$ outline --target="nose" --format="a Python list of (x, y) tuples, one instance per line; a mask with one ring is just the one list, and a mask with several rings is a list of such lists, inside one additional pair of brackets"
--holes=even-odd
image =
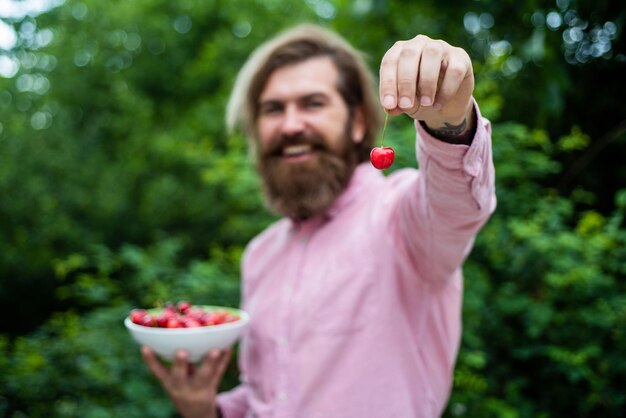
[(287, 106), (284, 113), (284, 117), (280, 126), (281, 134), (288, 136), (292, 136), (303, 132), (305, 127), (303, 116), (296, 106)]

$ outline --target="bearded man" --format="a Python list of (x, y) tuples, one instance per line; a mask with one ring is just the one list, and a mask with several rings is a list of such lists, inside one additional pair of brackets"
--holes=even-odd
[[(244, 129), (256, 158), (268, 207), (283, 217), (250, 242), (242, 260), (242, 306), (252, 317), (238, 356), (242, 384), (218, 396), (217, 389), (230, 352), (211, 352), (191, 374), (185, 352), (178, 352), (171, 370), (162, 366), (147, 347), (143, 349), (144, 358), (184, 417), (264, 418), (268, 417), (431, 418), (440, 416), (447, 406), (461, 333), (462, 267), (477, 234), (495, 208), (494, 172), (491, 154), (490, 126), (473, 99), (474, 78), (471, 61), (464, 50), (422, 35), (394, 44), (383, 57), (380, 68), (378, 96), (373, 91), (373, 79), (360, 53), (335, 33), (307, 24), (286, 31), (257, 49), (240, 72), (229, 103), (227, 118), (229, 126)], [(381, 124), (381, 107), (392, 116), (406, 114), (414, 120), (419, 168), (398, 170), (386, 177), (367, 161)]]

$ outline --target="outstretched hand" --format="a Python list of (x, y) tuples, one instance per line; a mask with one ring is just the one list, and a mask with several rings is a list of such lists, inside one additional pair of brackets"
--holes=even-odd
[(145, 361), (152, 373), (156, 376), (171, 399), (181, 416), (185, 418), (215, 418), (217, 410), (216, 396), (219, 384), (230, 358), (230, 350), (221, 351), (213, 350), (206, 355), (199, 366), (189, 363), (187, 355), (184, 351), (177, 351), (171, 369), (161, 363), (152, 350), (144, 346), (141, 351)]
[(452, 126), (459, 127), (470, 122), (472, 111), (472, 95), (474, 87), (474, 80), (472, 64), (468, 55), (463, 49), (452, 46), (441, 40), (435, 40), (423, 35), (419, 35), (410, 40), (397, 42), (387, 51), (382, 60), (380, 68), (380, 99), (383, 106), (391, 115), (406, 114), (414, 119), (423, 121), (431, 128), (437, 129)]

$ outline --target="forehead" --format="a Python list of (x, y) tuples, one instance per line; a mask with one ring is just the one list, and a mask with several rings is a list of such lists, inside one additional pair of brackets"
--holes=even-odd
[(328, 57), (314, 57), (301, 62), (281, 67), (274, 71), (270, 76), (259, 98), (259, 102), (270, 100), (286, 100), (312, 94), (325, 94), (331, 96), (339, 94), (337, 90), (338, 71), (332, 60)]

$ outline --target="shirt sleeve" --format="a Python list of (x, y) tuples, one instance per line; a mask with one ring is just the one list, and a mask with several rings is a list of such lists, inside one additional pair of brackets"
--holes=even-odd
[(248, 410), (247, 391), (245, 384), (241, 384), (230, 391), (220, 393), (217, 398), (217, 402), (222, 414), (222, 418), (244, 418)]
[(478, 106), (474, 101), (474, 107), (477, 119), (476, 133), (470, 145), (452, 144), (434, 138), (416, 121), (415, 125), (417, 130), (416, 151), (419, 169), (417, 176), (405, 183), (408, 189), (402, 195), (399, 207), (399, 230), (404, 239), (409, 257), (419, 256), (415, 265), (420, 277), (439, 282), (448, 280), (461, 266), (471, 249), (476, 235), (494, 210), (496, 205), (495, 186), (495, 172), (492, 159), (490, 122), (481, 116)]

